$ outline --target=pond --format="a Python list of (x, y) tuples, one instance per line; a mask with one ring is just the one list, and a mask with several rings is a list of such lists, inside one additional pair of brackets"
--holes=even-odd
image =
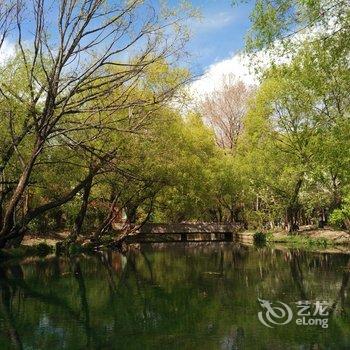
[(0, 349), (213, 349), (350, 349), (350, 297), (349, 293), (350, 255), (340, 254), (313, 253), (297, 250), (248, 247), (233, 243), (187, 244), (176, 243), (172, 244), (144, 245), (125, 254), (110, 251), (91, 256), (64, 258), (29, 259), (19, 263), (3, 262), (0, 269)]

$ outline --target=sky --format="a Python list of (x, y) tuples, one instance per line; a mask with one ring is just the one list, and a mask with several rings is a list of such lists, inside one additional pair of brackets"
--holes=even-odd
[[(190, 42), (188, 45), (190, 68), (194, 75), (200, 76), (191, 86), (200, 94), (209, 92), (221, 82), (223, 76), (229, 74), (235, 75), (249, 84), (254, 83), (254, 78), (247, 67), (247, 56), (238, 54), (244, 47), (244, 41), (246, 33), (250, 26), (249, 14), (250, 14), (254, 5), (254, 0), (249, 0), (243, 1), (237, 5), (232, 5), (232, 0), (189, 0), (195, 8), (199, 9), (202, 17), (200, 20), (196, 19), (191, 20), (190, 25), (190, 29), (192, 34)], [(0, 55), (2, 60), (13, 51), (13, 46), (5, 42)], [(178, 6), (181, 0), (169, 0), (170, 4), (175, 7)]]
[[(256, 78), (251, 72), (248, 66), (249, 61), (246, 55), (242, 54), (244, 47), (245, 36), (250, 26), (250, 21), (249, 17), (254, 5), (254, 1), (249, 0), (233, 6), (231, 0), (191, 0), (193, 6), (200, 8), (202, 20), (193, 20), (191, 27), (192, 37), (188, 47), (190, 53), (191, 69), (194, 74), (199, 76), (191, 87), (192, 91), (201, 95), (208, 93), (215, 88), (218, 88), (222, 80), (224, 75), (232, 75), (245, 82), (251, 85), (256, 84)], [(173, 0), (173, 4), (179, 1)]]
[(193, 62), (193, 68), (197, 73), (201, 73), (211, 65), (231, 57), (244, 48), (244, 38), (246, 33), (250, 26), (249, 15), (252, 9), (253, 5), (252, 1), (246, 4), (232, 5), (230, 0), (191, 0), (194, 7), (199, 8), (202, 16), (202, 20), (194, 20), (191, 24), (192, 37), (189, 47)]

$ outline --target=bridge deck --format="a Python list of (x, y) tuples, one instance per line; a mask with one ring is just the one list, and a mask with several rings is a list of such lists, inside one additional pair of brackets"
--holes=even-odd
[(230, 233), (237, 232), (238, 228), (238, 225), (232, 224), (208, 223), (187, 223), (165, 224), (157, 224), (149, 223), (144, 225), (139, 229), (139, 233), (142, 234), (197, 234), (222, 233)]

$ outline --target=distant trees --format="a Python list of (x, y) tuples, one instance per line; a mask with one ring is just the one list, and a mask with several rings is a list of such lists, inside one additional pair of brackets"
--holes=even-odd
[(244, 207), (244, 192), (243, 185), (244, 181), (240, 166), (237, 162), (237, 146), (244, 129), (244, 120), (246, 116), (250, 100), (254, 97), (255, 88), (247, 85), (242, 81), (238, 80), (235, 76), (229, 74), (223, 76), (220, 85), (213, 90), (198, 101), (198, 110), (205, 124), (209, 126), (213, 131), (218, 148), (216, 157), (207, 162), (207, 172), (210, 173), (210, 179), (207, 186), (210, 188), (210, 202), (206, 202), (210, 220), (225, 222), (242, 222), (245, 220), (243, 215)]
[(248, 101), (252, 94), (253, 88), (248, 86), (231, 75), (227, 75), (222, 77), (222, 82), (219, 87), (215, 89), (210, 93), (205, 96), (204, 100), (200, 102), (199, 109), (205, 120), (214, 130), (216, 137), (217, 143), (220, 147), (232, 150), (236, 147), (238, 138), (242, 131), (243, 127), (243, 120), (247, 110)]

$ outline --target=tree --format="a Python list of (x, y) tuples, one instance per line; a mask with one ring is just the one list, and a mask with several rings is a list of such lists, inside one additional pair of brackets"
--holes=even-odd
[[(11, 63), (15, 71), (23, 74), (20, 90), (16, 90), (18, 84), (15, 79), (16, 74), (1, 80), (0, 88), (4, 108), (2, 119), (8, 136), (2, 144), (4, 150), (1, 171), (1, 177), (15, 164), (18, 173), (8, 186), (2, 190), (2, 205), (3, 213), (0, 232), (0, 248), (13, 243), (13, 239), (22, 237), (28, 224), (39, 215), (67, 203), (90, 183), (118, 153), (117, 147), (102, 150), (95, 146), (91, 148), (89, 143), (105, 133), (120, 132), (118, 115), (124, 114), (123, 120), (132, 121), (127, 130), (132, 131), (149, 116), (151, 108), (170, 98), (181, 82), (166, 89), (157, 89), (144, 96), (132, 99), (133, 91), (143, 84), (145, 69), (159, 62), (177, 60), (187, 39), (187, 34), (182, 24), (191, 14), (191, 10), (181, 9), (181, 14), (163, 9), (161, 13), (148, 2), (135, 0), (124, 3), (100, 0), (67, 1), (51, 2), (40, 0), (31, 4), (19, 1), (12, 8), (10, 2), (5, 2), (5, 8), (14, 11), (14, 29), (8, 39), (18, 42), (18, 51), (15, 61)], [(54, 147), (74, 150), (81, 149), (93, 156), (90, 163), (81, 174), (80, 178), (68, 191), (51, 201), (29, 210), (19, 219), (14, 217), (24, 197), (37, 166), (37, 162), (46, 157), (47, 150)], [(17, 119), (17, 112), (13, 104), (20, 109), (21, 119)], [(5, 65), (1, 74), (5, 76), (9, 65)], [(143, 105), (149, 112), (139, 113)], [(4, 17), (0, 15), (1, 23), (5, 23)]]
[[(306, 40), (310, 39), (315, 40), (319, 39), (326, 40), (336, 34), (341, 32), (346, 33), (349, 29), (349, 1), (337, 0), (326, 3), (320, 0), (307, 1), (301, 0), (276, 0), (272, 1), (266, 0), (257, 0), (250, 16), (252, 25), (248, 33), (246, 43), (248, 50), (259, 50), (265, 48), (282, 44), (282, 48), (291, 49), (300, 42), (300, 38), (306, 35)], [(299, 40), (295, 40), (296, 34), (299, 35)], [(232, 1), (236, 4), (240, 1)]]
[(306, 209), (311, 217), (320, 217), (320, 211), (329, 211), (340, 206), (342, 188), (346, 189), (348, 181), (348, 172), (347, 167), (349, 156), (347, 143), (348, 137), (349, 100), (346, 92), (349, 84), (348, 63), (346, 58), (347, 46), (344, 40), (346, 33), (340, 32), (330, 41), (307, 42), (290, 63), (273, 67), (265, 73), (265, 78), (247, 116), (245, 124), (246, 132), (241, 141), (241, 154), (252, 168), (251, 176), (257, 186), (258, 196), (262, 198), (261, 192), (267, 187), (269, 195), (282, 205), (286, 213), (286, 218), (291, 231), (295, 230), (301, 220), (300, 216)]
[(231, 75), (223, 77), (222, 83), (220, 87), (209, 94), (207, 94), (204, 100), (200, 102), (199, 110), (205, 120), (213, 129), (215, 133), (217, 143), (220, 147), (231, 150), (235, 149), (239, 135), (241, 134), (243, 125), (243, 119), (246, 113), (248, 99), (252, 96), (252, 88), (247, 86), (242, 81), (238, 81)]

